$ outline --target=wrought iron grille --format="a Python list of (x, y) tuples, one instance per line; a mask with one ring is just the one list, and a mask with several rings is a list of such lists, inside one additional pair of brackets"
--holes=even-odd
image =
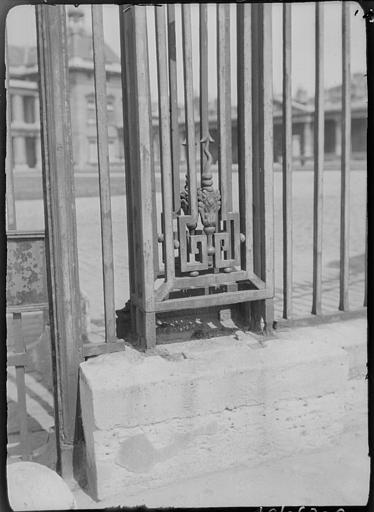
[[(199, 8), (199, 85), (199, 141), (195, 134), (191, 5), (181, 5), (181, 34), (176, 31), (176, 5), (154, 7), (158, 101), (158, 126), (160, 142), (160, 169), (162, 189), (162, 208), (158, 211), (155, 186), (156, 176), (152, 140), (149, 51), (147, 40), (150, 20), (143, 7), (135, 6), (125, 9), (121, 17), (123, 86), (127, 93), (124, 97), (124, 112), (126, 169), (131, 171), (127, 181), (128, 217), (130, 259), (134, 264), (131, 280), (131, 303), (134, 328), (146, 347), (156, 343), (155, 326), (155, 313), (261, 301), (256, 304), (266, 310), (256, 317), (271, 321), (271, 300), (273, 296), (272, 114), (271, 65), (271, 7), (267, 5), (238, 5), (220, 4), (214, 7), (217, 36), (214, 49), (217, 53), (217, 105), (218, 171), (213, 173), (213, 160), (210, 145), (214, 142), (211, 135), (208, 102), (208, 5), (202, 3)], [(238, 162), (236, 178), (238, 182), (238, 200), (234, 201), (233, 189), (231, 67), (230, 54), (230, 18), (234, 8), (236, 12), (237, 34), (237, 82)], [(177, 54), (176, 41), (179, 36), (182, 42), (186, 167), (185, 180), (181, 182), (181, 143), (178, 122)]]

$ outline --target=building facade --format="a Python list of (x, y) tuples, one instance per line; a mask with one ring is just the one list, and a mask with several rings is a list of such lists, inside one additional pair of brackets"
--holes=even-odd
[[(76, 172), (97, 172), (97, 163), (96, 111), (94, 89), (92, 37), (84, 28), (84, 12), (79, 8), (70, 8), (67, 15), (70, 94), (74, 165)], [(41, 169), (39, 106), (37, 54), (35, 48), (11, 47), (9, 53), (12, 153), (12, 161), (14, 170)], [(120, 59), (107, 44), (105, 50), (107, 82), (107, 103), (109, 158), (112, 171), (123, 169), (124, 163), (122, 101), (122, 89)], [(295, 161), (303, 165), (313, 158), (313, 130), (314, 108), (313, 98), (307, 98), (304, 91), (299, 90), (292, 104), (293, 132), (293, 153)], [(352, 76), (351, 102), (352, 108), (352, 158), (365, 160), (366, 146), (367, 104), (366, 79), (361, 73)], [(325, 159), (337, 160), (341, 154), (341, 85), (325, 91)], [(282, 98), (274, 98), (274, 162), (282, 162)], [(215, 162), (218, 156), (217, 109), (215, 103), (209, 106), (210, 132), (215, 142), (210, 147)], [(153, 141), (155, 164), (159, 163), (160, 156), (157, 105), (153, 105)], [(233, 163), (237, 163), (237, 116), (236, 107), (232, 107), (232, 139)], [(180, 150), (181, 163), (186, 160), (183, 144), (185, 137), (185, 128), (183, 120), (183, 109), (180, 108), (179, 122)], [(197, 98), (195, 104), (196, 140), (199, 140), (199, 107)]]
[[(76, 172), (94, 172), (97, 168), (97, 151), (96, 112), (94, 92), (92, 36), (85, 30), (83, 21), (84, 13), (80, 8), (68, 9), (67, 28), (68, 32), (69, 80), (74, 165)], [(35, 48), (10, 47), (9, 52), (11, 123), (13, 165), (15, 170), (40, 169), (40, 134), (37, 54)], [(109, 157), (112, 171), (123, 168), (124, 160), (123, 137), (122, 94), (121, 71), (119, 58), (106, 44), (105, 51), (107, 82), (107, 106)]]

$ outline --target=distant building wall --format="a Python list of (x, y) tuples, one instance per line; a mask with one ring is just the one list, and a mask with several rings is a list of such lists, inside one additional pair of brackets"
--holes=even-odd
[(10, 99), (10, 122), (11, 132), (12, 166), (18, 169), (37, 168), (41, 168), (40, 126), (39, 113), (39, 95), (36, 83), (30, 82), (25, 83), (20, 80), (13, 80), (11, 84)]
[[(74, 164), (76, 172), (97, 171), (97, 161), (96, 109), (94, 91), (92, 44), (92, 36), (85, 31), (83, 21), (84, 13), (79, 7), (68, 10), (68, 46), (72, 135)], [(10, 47), (10, 55), (13, 60), (10, 64), (11, 127), (13, 156), (13, 164), (16, 170), (30, 168), (41, 169), (38, 76), (36, 48), (28, 48)], [(108, 145), (109, 159), (112, 170), (124, 169), (122, 89), (120, 58), (105, 44), (108, 130)], [(298, 90), (292, 102), (292, 145), (294, 158), (303, 164), (313, 158), (313, 132), (314, 106), (313, 99), (308, 99), (306, 91)], [(362, 74), (354, 74), (352, 78), (351, 96), (352, 116), (352, 158), (365, 158), (367, 117), (366, 106), (366, 82)], [(341, 157), (341, 85), (325, 90), (325, 158), (336, 159)], [(273, 104), (274, 125), (273, 130), (273, 157), (275, 162), (282, 162), (282, 97), (274, 97)], [(209, 144), (214, 163), (218, 160), (217, 101), (209, 103), (208, 109), (210, 134), (215, 141)], [(153, 140), (154, 160), (157, 166), (160, 162), (160, 140), (158, 128), (158, 104), (152, 104), (153, 120)], [(180, 158), (182, 163), (186, 161), (186, 153), (184, 143), (186, 139), (183, 109), (180, 105), (178, 113), (179, 123)], [(232, 160), (235, 165), (238, 160), (237, 113), (236, 107), (232, 107)], [(200, 158), (200, 128), (197, 120), (195, 127), (196, 157)], [(199, 98), (194, 98), (195, 119), (199, 120)]]

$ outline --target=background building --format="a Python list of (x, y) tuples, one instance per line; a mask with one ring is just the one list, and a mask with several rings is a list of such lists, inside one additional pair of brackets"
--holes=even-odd
[[(92, 37), (84, 28), (84, 12), (80, 8), (68, 9), (68, 44), (71, 108), (74, 162), (76, 172), (85, 172), (96, 171), (97, 166), (96, 117), (94, 90)], [(13, 157), (13, 166), (15, 170), (40, 169), (41, 161), (37, 56), (35, 47), (23, 47), (9, 46), (9, 55), (11, 114), (11, 126)], [(124, 163), (122, 102), (122, 88), (119, 56), (106, 44), (105, 50), (107, 81), (107, 102), (109, 157), (112, 171), (123, 169)], [(299, 89), (292, 103), (293, 129), (293, 153), (296, 162), (303, 165), (313, 158), (313, 134), (314, 98), (308, 98), (305, 91)], [(365, 160), (366, 144), (367, 104), (366, 77), (359, 73), (352, 76), (351, 100), (352, 104), (352, 158)], [(325, 151), (326, 159), (337, 161), (341, 154), (341, 85), (325, 90)], [(282, 162), (282, 98), (274, 97), (274, 162)], [(215, 141), (210, 147), (214, 161), (218, 158), (216, 104), (212, 102), (209, 106), (210, 132)], [(157, 104), (153, 105), (154, 145), (154, 154), (156, 165), (160, 160)], [(233, 163), (237, 163), (237, 113), (235, 105), (232, 109), (232, 137)], [(181, 161), (185, 161), (185, 151), (183, 147), (185, 132), (183, 108), (181, 106), (179, 115), (180, 123)], [(197, 98), (195, 104), (196, 140), (199, 140), (199, 106)]]
[[(94, 93), (92, 36), (85, 31), (83, 24), (83, 11), (76, 8), (68, 11), (68, 43), (71, 117), (73, 137), (73, 147), (75, 170), (78, 172), (95, 170), (97, 165), (96, 122), (96, 114)], [(10, 46), (9, 53), (11, 112), (11, 127), (13, 146), (13, 161), (15, 170), (28, 168), (40, 168), (40, 135), (38, 89), (38, 70), (36, 49)], [(105, 52), (107, 79), (107, 100), (109, 157), (112, 169), (122, 168), (124, 160), (123, 141), (122, 92), (119, 57), (106, 44)]]

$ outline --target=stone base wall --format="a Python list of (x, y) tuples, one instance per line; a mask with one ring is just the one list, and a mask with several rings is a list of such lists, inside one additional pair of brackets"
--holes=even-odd
[(82, 410), (86, 446), (89, 492), (98, 500), (125, 491), (130, 495), (149, 488), (231, 467), (330, 445), (337, 441), (344, 427), (344, 410), (349, 370), (349, 355), (344, 349), (321, 342), (272, 340), (261, 345), (248, 335), (237, 338), (229, 337), (180, 343), (156, 348), (153, 354), (142, 354), (129, 347), (122, 353), (103, 355), (82, 364), (80, 385)]

